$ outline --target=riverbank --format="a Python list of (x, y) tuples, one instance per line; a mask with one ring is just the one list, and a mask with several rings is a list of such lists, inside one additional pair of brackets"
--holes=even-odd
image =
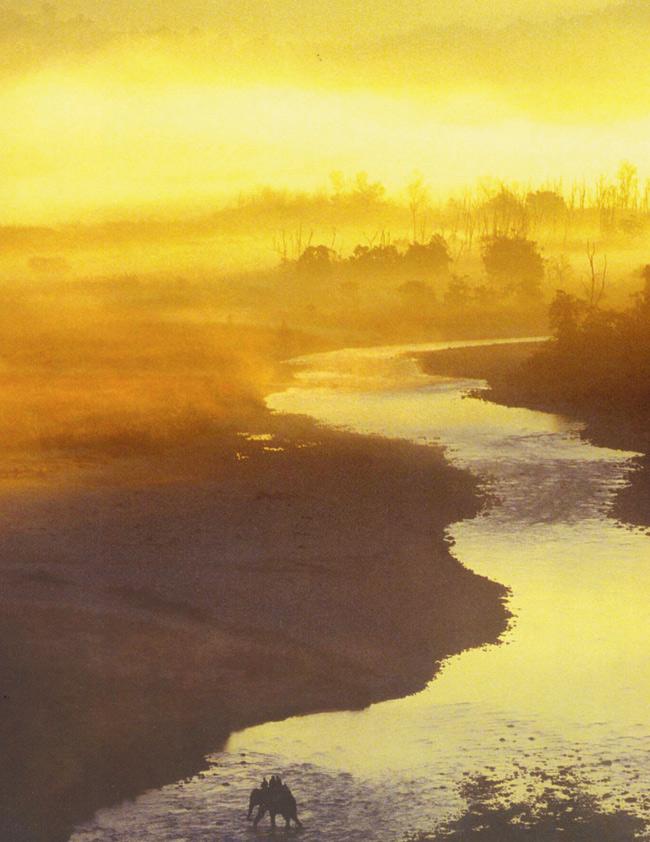
[(532, 388), (521, 375), (521, 368), (541, 346), (539, 342), (523, 342), (518, 344), (497, 343), (490, 345), (427, 352), (415, 355), (423, 371), (431, 375), (478, 379), (487, 381), (487, 388), (480, 392), (483, 398), (505, 406), (519, 407), (571, 417), (584, 423), (582, 437), (597, 446), (643, 453), (636, 461), (636, 470), (631, 474), (628, 485), (619, 491), (611, 513), (622, 522), (642, 526), (650, 526), (650, 417), (648, 412), (631, 412), (600, 409), (592, 404), (588, 406), (546, 395), (537, 388)]
[(218, 749), (234, 729), (299, 713), (352, 708), (418, 691), (431, 679), (439, 661), (466, 648), (496, 640), (506, 627), (505, 588), (466, 570), (451, 555), (443, 530), (452, 521), (473, 516), (481, 505), (473, 478), (449, 465), (439, 449), (319, 429), (306, 419), (274, 416), (252, 401), (233, 425), (194, 428), (190, 437), (177, 435), (161, 448), (131, 444), (118, 458), (84, 468), (71, 483), (24, 485), (2, 496), (0, 554), (4, 581), (0, 625), (4, 665), (0, 836), (15, 842), (65, 842), (73, 825), (101, 807), (199, 771), (206, 753)]

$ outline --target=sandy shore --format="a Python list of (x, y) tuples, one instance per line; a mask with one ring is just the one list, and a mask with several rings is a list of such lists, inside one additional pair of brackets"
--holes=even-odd
[(584, 428), (581, 434), (585, 439), (598, 446), (643, 453), (636, 461), (636, 469), (631, 475), (629, 485), (619, 491), (611, 513), (623, 523), (650, 527), (650, 425), (647, 413), (633, 414), (623, 412), (597, 411), (593, 406), (587, 408), (549, 398), (545, 400), (523, 388), (515, 376), (519, 367), (534, 353), (538, 343), (523, 342), (516, 344), (498, 344), (431, 352), (416, 355), (423, 370), (432, 375), (475, 378), (487, 381), (489, 387), (481, 393), (486, 399), (508, 406), (516, 406), (563, 415), (584, 422)]
[(451, 555), (443, 534), (446, 524), (474, 514), (479, 504), (473, 479), (450, 466), (437, 449), (322, 430), (301, 419), (275, 418), (261, 411), (249, 428), (185, 446), (163, 456), (180, 467), (176, 481), (144, 482), (145, 467), (133, 460), (119, 470), (75, 484), (23, 488), (4, 495), (1, 504), (0, 557), (4, 582), (0, 623), (3, 659), (1, 815), (0, 838), (20, 842), (64, 842), (73, 825), (100, 807), (199, 770), (206, 752), (219, 748), (233, 729), (302, 712), (363, 707), (373, 701), (415, 692), (433, 676), (436, 661), (465, 648), (495, 640), (507, 625), (504, 588), (464, 569)]

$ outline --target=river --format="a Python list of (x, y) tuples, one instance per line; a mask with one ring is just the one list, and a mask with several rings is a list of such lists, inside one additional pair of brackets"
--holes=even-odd
[(364, 711), (319, 714), (270, 723), (233, 734), (225, 750), (210, 757), (211, 768), (197, 777), (142, 795), (135, 802), (104, 810), (73, 834), (71, 842), (181, 842), (234, 841), (256, 837), (241, 815), (251, 784), (270, 772), (280, 772), (297, 794), (305, 827), (300, 839), (371, 842), (403, 839), (407, 833), (432, 830), (438, 822), (462, 813), (465, 803), (458, 786), (484, 775), (503, 784), (510, 798), (565, 797), (579, 791), (594, 795), (604, 810), (624, 809), (641, 816), (649, 811), (643, 782), (650, 760), (650, 600), (650, 542), (644, 530), (621, 526), (607, 515), (615, 494), (627, 481), (634, 454), (594, 447), (580, 438), (580, 424), (552, 414), (502, 407), (468, 396), (478, 381), (427, 378), (405, 352), (471, 344), (461, 343), (346, 350), (297, 359), (297, 385), (267, 398), (273, 411), (306, 414), (327, 425), (423, 443), (442, 442), (451, 461), (477, 475), (493, 502), (478, 517), (454, 524), (449, 530), (454, 555), (467, 567), (510, 587), (513, 621), (502, 642), (452, 657), (423, 693), (374, 705)]

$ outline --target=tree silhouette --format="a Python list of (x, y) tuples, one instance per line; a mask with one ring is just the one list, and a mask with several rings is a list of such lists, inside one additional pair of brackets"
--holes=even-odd
[(448, 273), (451, 258), (447, 244), (443, 237), (435, 234), (428, 243), (424, 244), (414, 242), (410, 244), (404, 256), (404, 262), (407, 267), (418, 271), (426, 275), (439, 275)]
[(483, 242), (482, 257), (485, 269), (489, 277), (508, 291), (527, 297), (538, 297), (541, 292), (541, 285), (544, 275), (544, 261), (537, 248), (537, 243), (520, 236), (512, 236), (499, 235), (485, 238)]
[(526, 197), (526, 210), (534, 223), (540, 225), (549, 224), (554, 225), (564, 218), (568, 210), (566, 203), (563, 197), (555, 191), (549, 190), (541, 190), (533, 192), (529, 192)]

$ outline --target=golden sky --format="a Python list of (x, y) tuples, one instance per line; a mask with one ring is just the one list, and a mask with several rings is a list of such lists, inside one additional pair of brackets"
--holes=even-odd
[(0, 3), (2, 196), (5, 221), (42, 221), (77, 217), (84, 211), (178, 202), (203, 203), (264, 184), (310, 189), (325, 184), (331, 170), (366, 171), (396, 190), (418, 169), (441, 192), (488, 176), (534, 183), (550, 178), (593, 178), (602, 172), (613, 173), (623, 157), (636, 162), (643, 176), (650, 175), (648, 159), (650, 64), (647, 60), (650, 6), (646, 0), (608, 4), (600, 0), (409, 0), (397, 4), (383, 0), (147, 0), (59, 0), (51, 6), (24, 0)]

